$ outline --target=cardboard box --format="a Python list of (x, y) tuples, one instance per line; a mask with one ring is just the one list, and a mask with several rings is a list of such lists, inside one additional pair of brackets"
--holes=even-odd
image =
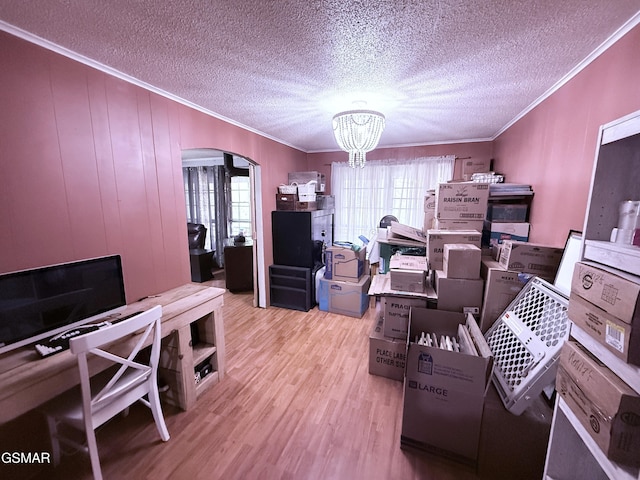
[(505, 240), (502, 244), (499, 263), (504, 269), (533, 274), (553, 283), (564, 249), (538, 244), (509, 240)]
[(507, 240), (513, 240), (527, 242), (529, 238), (530, 224), (526, 223), (491, 222), (485, 221), (483, 229), (483, 237), (482, 241), (483, 245), (491, 245), (500, 244)]
[(570, 296), (567, 314), (569, 319), (604, 346), (615, 355), (628, 363), (640, 366), (640, 328), (636, 328), (624, 322), (577, 295), (572, 291)]
[(368, 292), (371, 280), (370, 275), (365, 275), (357, 282), (347, 282), (335, 280), (320, 279), (319, 287), (317, 296), (320, 310), (358, 318), (362, 317), (369, 307), (369, 299)]
[(393, 338), (398, 338), (406, 340), (408, 330), (409, 316), (411, 308), (416, 307), (422, 307), (426, 308), (428, 304), (428, 299), (421, 297), (413, 297), (391, 296), (386, 295), (381, 297), (382, 302), (384, 323), (383, 334), (388, 337)]
[(412, 292), (422, 292), (426, 291), (427, 281), (426, 275), (428, 270), (428, 263), (426, 257), (395, 254), (390, 258), (390, 285), (393, 290)]
[(391, 288), (394, 290), (409, 292), (425, 292), (427, 283), (426, 275), (426, 271), (420, 270), (398, 269), (392, 269), (390, 271), (390, 276)]
[(433, 229), (446, 230), (471, 230), (481, 232), (483, 228), (484, 224), (484, 220), (471, 220), (449, 219), (436, 219), (434, 223)]
[(616, 270), (615, 273), (602, 267), (598, 267), (584, 262), (576, 262), (572, 278), (571, 291), (626, 323), (640, 327), (640, 278)]
[(488, 205), (487, 214), (487, 220), (494, 222), (526, 222), (529, 206), (526, 204), (503, 204), (490, 202)]
[(465, 231), (439, 230), (429, 230), (426, 235), (427, 239), (427, 255), (430, 269), (435, 270), (443, 270), (443, 261), (444, 245), (453, 243), (456, 244), (471, 244), (481, 247), (481, 233), (478, 231), (473, 231), (469, 230)]
[(404, 374), (406, 358), (406, 339), (391, 338), (384, 336), (383, 329), (383, 317), (379, 317), (374, 324), (369, 339), (369, 373), (375, 375), (401, 381), (404, 379)]
[(430, 190), (425, 197), (424, 202), (424, 218), (423, 231), (425, 232), (430, 229), (434, 228), (435, 214), (436, 203), (435, 190)]
[(445, 244), (443, 255), (443, 270), (448, 279), (480, 279), (481, 250), (478, 246), (470, 244)]
[(391, 269), (399, 269), (416, 270), (425, 271), (429, 270), (427, 258), (425, 256), (409, 255), (405, 255), (399, 252), (391, 256), (389, 263)]
[(391, 223), (387, 230), (387, 239), (392, 242), (397, 239), (407, 239), (412, 240), (421, 244), (426, 244), (426, 238), (425, 234), (423, 230), (399, 223), (400, 222), (391, 221)]
[(484, 281), (484, 290), (481, 315), (480, 318), (480, 329), (484, 334), (501, 316), (507, 307), (515, 298), (522, 289), (526, 283), (527, 278), (522, 278), (518, 272), (506, 270), (496, 261), (490, 258), (482, 258), (480, 276)]
[(329, 280), (338, 280), (356, 282), (364, 275), (365, 269), (366, 249), (362, 248), (358, 251), (348, 248), (334, 245), (326, 248), (325, 252), (326, 266), (324, 277)]
[(636, 466), (640, 466), (640, 396), (602, 363), (575, 341), (567, 341), (561, 350), (559, 367), (556, 382), (556, 389), (579, 420), (608, 458), (621, 464)]
[(489, 184), (483, 183), (453, 182), (449, 183), (440, 183), (436, 192), (436, 219), (484, 220), (486, 216), (489, 194)]
[(481, 278), (473, 279), (456, 279), (448, 278), (443, 271), (439, 270), (435, 272), (435, 288), (438, 298), (437, 309), (455, 312), (466, 313), (470, 313), (479, 315), (482, 307), (483, 287), (484, 282)]
[(468, 181), (472, 180), (472, 175), (475, 173), (487, 173), (491, 171), (491, 159), (469, 159), (463, 161), (462, 168), (462, 176), (463, 180)]
[[(472, 316), (459, 313), (413, 307), (411, 313), (407, 349), (401, 439), (402, 444), (441, 455), (473, 466), (477, 462), (484, 401), (492, 370), (493, 358), (488, 346)], [(458, 327), (466, 329), (480, 352), (478, 356), (419, 345), (414, 340), (424, 332), (458, 337)]]

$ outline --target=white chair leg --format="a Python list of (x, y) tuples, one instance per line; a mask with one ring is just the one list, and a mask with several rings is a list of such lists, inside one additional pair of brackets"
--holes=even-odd
[(55, 418), (49, 415), (46, 416), (47, 421), (50, 439), (52, 451), (53, 461), (54, 466), (58, 466), (60, 462), (61, 454), (60, 443), (58, 437), (58, 433), (57, 422)]
[(156, 425), (158, 431), (162, 440), (166, 442), (170, 439), (170, 435), (169, 435), (163, 415), (160, 402), (159, 394), (157, 389), (157, 385), (154, 385), (149, 393), (149, 406), (152, 412)]
[(102, 480), (102, 476), (99, 456), (97, 447), (97, 443), (94, 429), (89, 429), (86, 433), (87, 444), (90, 457), (94, 480)]

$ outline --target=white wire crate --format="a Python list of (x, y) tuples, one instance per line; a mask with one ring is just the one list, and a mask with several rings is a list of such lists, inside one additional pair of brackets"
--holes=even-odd
[(549, 283), (537, 277), (533, 277), (510, 304), (501, 317), (484, 335), (494, 356), (494, 369), (492, 375), (492, 380), (506, 408), (515, 415), (520, 415), (547, 387), (554, 384), (560, 350), (570, 331), (570, 323), (567, 316), (568, 298)]

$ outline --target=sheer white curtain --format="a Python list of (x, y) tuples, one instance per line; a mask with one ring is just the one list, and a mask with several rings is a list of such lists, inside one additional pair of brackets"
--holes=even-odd
[(370, 239), (376, 234), (381, 219), (386, 215), (393, 215), (403, 224), (422, 229), (424, 220), (424, 198), (428, 190), (436, 188), (437, 184), (451, 180), (453, 176), (455, 156), (425, 157), (408, 160), (390, 160), (368, 161), (364, 168), (350, 168), (347, 163), (331, 163), (331, 192), (335, 198), (334, 240), (357, 242), (359, 236), (363, 235)]

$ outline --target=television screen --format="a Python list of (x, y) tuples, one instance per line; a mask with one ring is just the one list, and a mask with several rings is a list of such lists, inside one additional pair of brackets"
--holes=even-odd
[(119, 255), (110, 256), (4, 274), (0, 275), (0, 353), (8, 351), (64, 331), (80, 324), (89, 322), (101, 314), (109, 313), (126, 305), (121, 260)]

